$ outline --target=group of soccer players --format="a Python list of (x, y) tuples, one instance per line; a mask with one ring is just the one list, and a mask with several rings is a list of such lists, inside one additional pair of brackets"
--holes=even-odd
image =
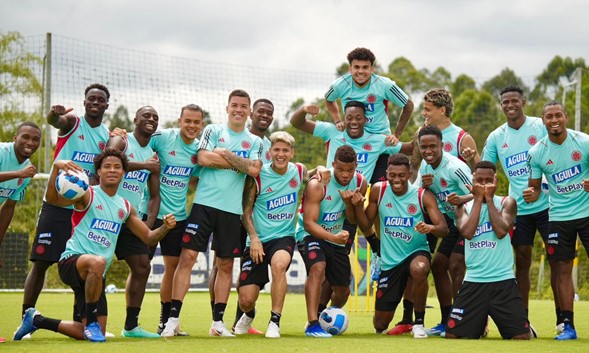
[[(272, 309), (265, 337), (280, 338), (280, 321), (287, 291), (286, 274), (296, 247), (302, 255), (307, 271), (305, 290), (308, 320), (304, 335), (311, 337), (331, 337), (319, 324), (318, 316), (329, 305), (344, 307), (350, 294), (351, 267), (348, 255), (359, 227), (377, 258), (373, 279), (377, 280), (374, 331), (394, 335), (412, 332), (415, 338), (442, 335), (448, 338), (478, 338), (485, 335), (489, 315), (496, 323), (503, 338), (528, 339), (535, 334), (527, 314), (532, 245), (537, 229), (543, 237), (550, 266), (559, 340), (574, 339), (572, 269), (577, 233), (587, 250), (589, 243), (589, 206), (589, 186), (589, 136), (566, 128), (567, 115), (561, 102), (547, 102), (541, 119), (526, 116), (524, 91), (513, 85), (502, 90), (499, 102), (508, 121), (490, 134), (480, 157), (473, 137), (452, 123), (453, 99), (445, 89), (430, 89), (423, 98), (424, 124), (408, 144), (398, 141), (415, 105), (394, 81), (374, 73), (375, 54), (363, 47), (348, 53), (349, 73), (335, 80), (325, 95), (327, 110), (335, 124), (307, 119), (319, 113), (318, 105), (303, 106), (290, 117), (293, 127), (327, 141), (327, 163), (310, 170), (294, 162), (295, 139), (283, 130), (264, 136), (273, 121), (274, 105), (267, 99), (252, 101), (245, 90), (232, 90), (227, 101), (227, 123), (203, 125), (203, 109), (191, 103), (182, 108), (177, 128), (158, 130), (159, 115), (151, 105), (137, 109), (132, 134), (116, 129), (111, 135), (102, 122), (111, 94), (101, 83), (86, 87), (83, 117), (60, 105), (52, 106), (46, 121), (59, 131), (54, 163), (39, 218), (30, 260), (34, 263), (26, 279), (22, 310), (23, 320), (13, 339), (21, 340), (39, 329), (48, 329), (78, 339), (105, 342), (107, 306), (104, 288), (106, 273), (114, 255), (128, 263), (130, 271), (126, 289), (127, 312), (122, 337), (150, 338), (186, 335), (180, 328), (180, 311), (190, 284), (191, 271), (199, 252), (208, 251), (210, 234), (215, 258), (210, 280), (212, 323), (209, 335), (225, 337), (261, 333), (252, 327), (258, 295), (271, 276)], [(27, 160), (39, 146), (41, 130), (31, 122), (19, 125), (13, 143), (0, 145), (0, 215), (0, 240), (35, 168)], [(74, 321), (45, 318), (35, 307), (48, 267), (57, 262), (61, 279), (75, 291)], [(166, 267), (160, 289), (161, 315), (157, 333), (148, 332), (137, 323), (157, 241)], [(90, 188), (80, 199), (68, 200), (58, 195), (54, 182), (60, 170), (70, 174), (82, 170), (90, 177)], [(440, 306), (440, 324), (430, 329), (423, 327), (430, 269), (433, 275)], [(230, 330), (223, 321), (232, 283), (232, 268), (235, 257), (241, 258), (236, 319)], [(500, 162), (510, 182), (509, 196), (496, 196), (496, 162)], [(388, 101), (402, 108), (393, 134), (387, 113)], [(403, 302), (403, 319), (389, 330), (396, 308)], [(185, 209), (188, 190), (197, 190), (190, 213)], [(549, 191), (541, 191), (543, 174)]]

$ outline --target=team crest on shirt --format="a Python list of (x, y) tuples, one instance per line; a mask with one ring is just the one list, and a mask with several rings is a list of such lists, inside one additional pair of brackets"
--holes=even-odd
[(375, 95), (373, 94), (369, 94), (367, 97), (367, 102), (370, 103), (375, 103), (377, 99)]
[(123, 209), (121, 207), (118, 211), (118, 216), (120, 220), (121, 218), (121, 220), (125, 217), (125, 213)]
[(452, 151), (453, 147), (454, 146), (450, 143), (448, 142), (444, 144), (443, 149), (445, 152), (449, 152)]
[(250, 149), (251, 148), (251, 144), (247, 141), (242, 141), (241, 144), (242, 147), (246, 149)]
[(571, 156), (574, 161), (578, 161), (581, 160), (582, 156), (583, 155), (579, 152), (581, 151), (575, 150), (571, 155)]
[(266, 160), (271, 160), (271, 156), (269, 152), (266, 152)]
[(104, 144), (106, 143), (102, 141), (98, 143), (98, 146), (100, 150), (104, 150), (106, 144)]
[(407, 209), (408, 213), (412, 215), (416, 214), (417, 210), (417, 209), (416, 205), (412, 204), (408, 205)]
[(19, 186), (23, 184), (24, 180), (23, 178), (19, 178), (17, 182), (18, 187)]
[(372, 149), (372, 148), (371, 144), (367, 143), (365, 145), (364, 143), (363, 149), (367, 151), (371, 151)]
[(294, 178), (292, 178), (289, 182), (289, 186), (292, 188), (295, 188), (299, 186), (298, 181)]
[(197, 155), (195, 154), (196, 155), (192, 155), (191, 158), (191, 163), (196, 165), (197, 163)]
[(440, 184), (443, 188), (447, 188), (448, 187), (448, 183), (444, 178), (440, 178)]
[(532, 135), (528, 137), (528, 143), (533, 146), (534, 145), (537, 143), (537, 139), (536, 136)]

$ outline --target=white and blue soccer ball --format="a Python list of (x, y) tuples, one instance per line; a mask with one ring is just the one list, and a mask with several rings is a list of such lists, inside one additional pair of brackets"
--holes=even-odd
[(339, 335), (343, 334), (346, 330), (348, 326), (349, 321), (347, 313), (343, 309), (333, 306), (322, 311), (319, 317), (319, 322), (321, 326), (324, 330), (332, 335)]
[(78, 199), (84, 195), (88, 189), (89, 185), (89, 180), (87, 175), (83, 172), (73, 173), (69, 174), (64, 172), (60, 172), (56, 179), (56, 188), (59, 194), (63, 197), (70, 200), (74, 200)]
[(116, 293), (118, 289), (117, 289), (116, 285), (112, 284), (108, 284), (110, 285), (107, 285), (105, 289), (105, 293)]

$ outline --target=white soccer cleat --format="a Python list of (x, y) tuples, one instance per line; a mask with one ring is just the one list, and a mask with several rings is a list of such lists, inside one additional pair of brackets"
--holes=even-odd
[(240, 318), (235, 325), (234, 329), (234, 333), (237, 335), (247, 334), (249, 331), (251, 327), (253, 320), (253, 318), (248, 317), (244, 312)]
[(105, 338), (115, 338), (115, 335), (113, 333), (106, 331), (105, 332)]
[(420, 324), (422, 325), (413, 325), (412, 330), (412, 331), (414, 338), (428, 338), (428, 336), (425, 330), (424, 325)]
[[(212, 325), (209, 331), (209, 336), (224, 337), (235, 337), (235, 335), (225, 327), (223, 321), (213, 321)], [(247, 333), (247, 329), (246, 332), (244, 333)]]
[(280, 338), (280, 327), (275, 323), (271, 321), (270, 321), (266, 332), (265, 337), (270, 338)]
[(561, 324), (556, 325), (555, 329), (555, 333), (558, 335), (559, 335), (564, 332), (564, 323), (559, 323)]
[(164, 337), (174, 337), (177, 333), (179, 330), (179, 318), (176, 318), (170, 317), (165, 325), (164, 329), (159, 336)]

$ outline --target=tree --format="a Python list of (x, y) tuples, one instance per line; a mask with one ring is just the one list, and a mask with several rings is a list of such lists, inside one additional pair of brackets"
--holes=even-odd
[(482, 87), (490, 93), (498, 100), (501, 90), (506, 87), (515, 85), (521, 88), (526, 92), (530, 90), (524, 83), (521, 78), (516, 75), (514, 71), (508, 68), (504, 68), (500, 73), (484, 83)]
[(104, 115), (104, 123), (108, 124), (110, 130), (112, 131), (116, 127), (126, 130), (128, 132), (132, 132), (134, 128), (134, 122), (130, 119), (128, 109), (123, 105), (119, 105), (116, 109), (114, 114), (112, 116), (106, 112)]
[(458, 97), (460, 95), (465, 91), (470, 89), (475, 91), (476, 87), (476, 82), (469, 76), (465, 74), (460, 74), (456, 79), (451, 86), (451, 92), (454, 97)]

